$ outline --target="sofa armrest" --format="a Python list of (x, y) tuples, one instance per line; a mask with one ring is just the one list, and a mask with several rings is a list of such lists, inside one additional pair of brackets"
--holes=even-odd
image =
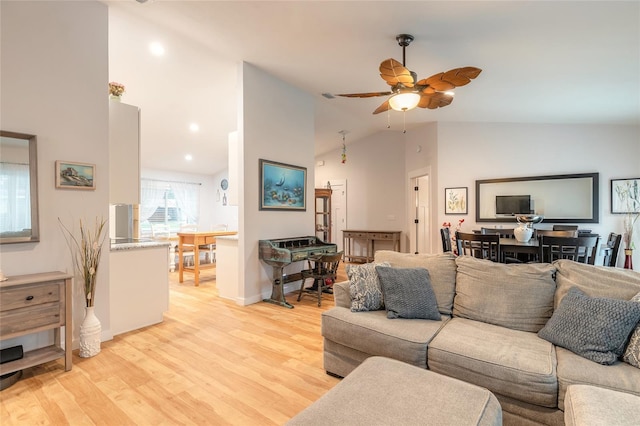
[(334, 283), (333, 287), (333, 291), (335, 306), (344, 307), (350, 309), (351, 307), (350, 284), (348, 280), (343, 282)]

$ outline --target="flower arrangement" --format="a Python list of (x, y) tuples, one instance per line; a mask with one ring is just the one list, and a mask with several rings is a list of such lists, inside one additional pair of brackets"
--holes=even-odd
[[(466, 219), (462, 218), (464, 219), (459, 219), (458, 223), (454, 232), (450, 232), (451, 244), (452, 250), (454, 254), (454, 255), (458, 255), (455, 233), (461, 230), (462, 225)], [(442, 227), (445, 227), (451, 229), (451, 225), (452, 226), (450, 222), (443, 222)]]
[(96, 285), (96, 280), (103, 244), (107, 235), (105, 227), (107, 221), (103, 219), (99, 220), (96, 218), (94, 229), (91, 229), (80, 219), (80, 237), (79, 239), (57, 218), (62, 228), (64, 236), (71, 253), (74, 267), (79, 275), (81, 275), (84, 283), (84, 291), (86, 306), (90, 307), (94, 306)]
[(623, 225), (624, 230), (623, 239), (626, 249), (633, 250), (635, 245), (633, 241), (634, 227), (640, 216), (640, 189), (638, 184), (638, 180), (630, 180), (621, 185), (616, 187), (616, 191), (617, 195), (626, 208), (627, 213), (624, 218)]
[(122, 84), (115, 82), (109, 82), (108, 87), (109, 85), (109, 92), (108, 90), (109, 95), (115, 96), (118, 97), (122, 96), (125, 92), (125, 86)]

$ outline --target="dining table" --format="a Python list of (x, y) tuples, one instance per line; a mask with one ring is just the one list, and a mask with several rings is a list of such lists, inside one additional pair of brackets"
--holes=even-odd
[[(500, 249), (502, 253), (514, 254), (516, 258), (520, 254), (528, 255), (530, 259), (531, 258), (536, 258), (538, 254), (539, 246), (539, 240), (536, 238), (532, 238), (525, 242), (521, 242), (514, 238), (500, 237)], [(503, 260), (505, 257), (503, 254)]]
[[(183, 275), (185, 271), (194, 273), (194, 280), (195, 286), (199, 286), (199, 276), (200, 270), (216, 267), (215, 261), (201, 266), (200, 261), (200, 247), (217, 243), (215, 237), (232, 235), (236, 235), (238, 231), (202, 231), (188, 232), (177, 232), (178, 240), (179, 266), (179, 282), (183, 283)], [(186, 267), (184, 264), (184, 254), (185, 248), (194, 253), (193, 267)]]

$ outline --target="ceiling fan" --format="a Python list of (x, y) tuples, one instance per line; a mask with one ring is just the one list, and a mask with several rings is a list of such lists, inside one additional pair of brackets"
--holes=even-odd
[(376, 114), (393, 109), (399, 111), (406, 111), (417, 107), (433, 109), (446, 106), (452, 102), (454, 94), (450, 90), (467, 84), (478, 76), (482, 70), (478, 68), (469, 66), (450, 70), (436, 74), (428, 78), (417, 81), (417, 74), (405, 67), (405, 48), (415, 39), (411, 34), (399, 34), (396, 39), (403, 50), (403, 62), (401, 63), (391, 58), (384, 60), (380, 65), (380, 75), (391, 87), (391, 91), (363, 93), (340, 94), (336, 96), (363, 98), (392, 95), (372, 113)]

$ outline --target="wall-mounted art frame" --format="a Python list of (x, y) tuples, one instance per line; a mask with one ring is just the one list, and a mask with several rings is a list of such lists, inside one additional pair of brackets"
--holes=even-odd
[(95, 164), (71, 162), (59, 160), (55, 162), (55, 171), (56, 177), (55, 182), (56, 188), (65, 189), (96, 190), (95, 176), (96, 168)]
[(263, 159), (259, 159), (260, 210), (277, 210), (300, 211), (306, 211), (306, 200), (307, 170), (306, 168)]
[(455, 187), (451, 188), (445, 188), (445, 214), (451, 215), (468, 214), (468, 187)]
[(611, 179), (610, 201), (611, 211), (612, 214), (623, 214), (640, 212), (640, 178), (629, 178), (625, 179)]

